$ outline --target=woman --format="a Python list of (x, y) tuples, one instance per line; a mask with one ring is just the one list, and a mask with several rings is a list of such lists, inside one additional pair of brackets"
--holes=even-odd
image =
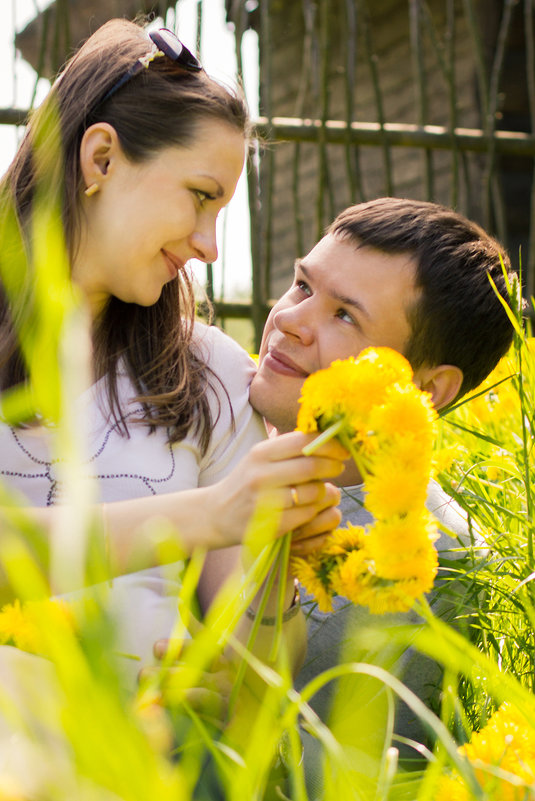
[[(77, 412), (89, 431), (87, 470), (98, 484), (111, 567), (116, 576), (133, 569), (150, 568), (115, 580), (110, 605), (118, 610), (123, 648), (147, 660), (153, 640), (170, 632), (180, 574), (175, 564), (159, 569), (162, 551), (147, 532), (147, 522), (163, 517), (173, 525), (170, 537), (186, 556), (196, 547), (215, 549), (240, 543), (256, 505), (268, 498), (279, 514), (278, 534), (304, 526), (303, 536), (327, 530), (338, 524), (337, 491), (322, 481), (341, 472), (344, 453), (332, 444), (317, 457), (300, 456), (305, 439), (297, 433), (264, 443), (261, 423), (248, 405), (248, 386), (254, 367), (244, 352), (218, 330), (195, 324), (192, 286), (184, 265), (193, 257), (209, 263), (216, 258), (215, 222), (220, 209), (230, 201), (243, 166), (250, 131), (243, 99), (208, 77), (192, 54), (167, 30), (149, 34), (126, 20), (112, 20), (97, 31), (67, 65), (33, 120), (3, 184), (3, 198), (10, 192), (31, 263), (32, 218), (40, 188), (58, 189), (72, 282), (79, 289), (91, 316), (93, 383), (79, 399)], [(46, 528), (53, 524), (54, 505), (62, 500), (61, 463), (53, 456), (50, 432), (42, 424), (16, 428), (0, 425), (0, 479), (23, 492)], [(0, 314), (0, 388), (5, 391), (28, 380), (14, 324), (24, 319), (28, 296), (9, 293), (8, 265), (1, 265), (4, 284)], [(61, 149), (39, 149), (56, 112), (60, 120)], [(208, 604), (217, 582), (201, 589)]]

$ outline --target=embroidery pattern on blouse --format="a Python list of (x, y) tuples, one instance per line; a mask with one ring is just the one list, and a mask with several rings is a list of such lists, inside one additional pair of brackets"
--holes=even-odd
[[(31, 463), (45, 467), (43, 471), (0, 469), (0, 476), (4, 476), (26, 480), (43, 478), (49, 482), (49, 487), (46, 499), (46, 506), (53, 505), (57, 500), (61, 484), (53, 474), (53, 467), (64, 462), (62, 458), (48, 459), (42, 459), (32, 453), (21, 439), (16, 429), (9, 427), (10, 433), (17, 447), (27, 458)], [(163, 484), (171, 480), (175, 474), (176, 466), (174, 451), (171, 443), (167, 441), (166, 446), (169, 456), (169, 469), (166, 475), (156, 476), (135, 472), (115, 472), (93, 473), (89, 476), (93, 479), (106, 481), (124, 479), (142, 482), (152, 495), (157, 495), (155, 485)], [(89, 465), (97, 460), (104, 452), (109, 443), (112, 436), (119, 429), (120, 423), (115, 422), (107, 428), (97, 449), (92, 456), (87, 459), (86, 464)], [(135, 415), (138, 419), (143, 410), (140, 406), (131, 410), (124, 418), (126, 422)]]

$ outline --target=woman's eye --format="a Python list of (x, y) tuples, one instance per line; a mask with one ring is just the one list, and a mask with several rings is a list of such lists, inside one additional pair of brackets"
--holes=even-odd
[(194, 193), (198, 200), (201, 206), (207, 201), (214, 200), (215, 196), (208, 193), (202, 190), (196, 189)]

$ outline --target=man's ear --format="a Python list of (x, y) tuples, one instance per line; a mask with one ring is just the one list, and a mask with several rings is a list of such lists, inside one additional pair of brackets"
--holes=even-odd
[(423, 367), (415, 370), (413, 379), (415, 384), (422, 390), (430, 393), (435, 408), (439, 410), (445, 407), (452, 402), (459, 393), (463, 380), (463, 373), (461, 369), (452, 365), (441, 365), (434, 367)]
[(108, 175), (115, 159), (121, 151), (121, 149), (116, 130), (110, 124), (103, 122), (92, 124), (84, 133), (80, 146), (80, 168), (86, 187), (95, 184), (100, 188)]

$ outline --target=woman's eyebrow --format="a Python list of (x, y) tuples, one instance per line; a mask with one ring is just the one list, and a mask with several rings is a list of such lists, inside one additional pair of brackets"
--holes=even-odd
[[(343, 305), (347, 305), (355, 309), (364, 315), (365, 317), (370, 318), (370, 314), (363, 304), (357, 299), (344, 294), (331, 287), (322, 287), (326, 293), (335, 300)], [(295, 270), (300, 269), (300, 270), (309, 282), (313, 283), (310, 269), (304, 266), (301, 259), (296, 259), (295, 264)]]
[(214, 194), (218, 198), (222, 197), (225, 193), (223, 188), (219, 181), (210, 174), (199, 173), (198, 177), (207, 179), (213, 181), (216, 185), (217, 188)]

